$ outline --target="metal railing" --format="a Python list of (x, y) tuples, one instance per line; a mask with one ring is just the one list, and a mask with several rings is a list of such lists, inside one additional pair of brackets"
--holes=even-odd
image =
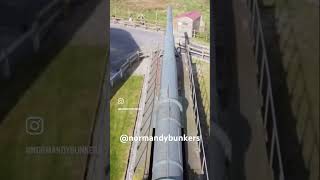
[(137, 27), (143, 28), (148, 30), (161, 31), (165, 31), (165, 27), (166, 26), (155, 23), (146, 22), (134, 20), (131, 21), (127, 19), (129, 18), (115, 17), (111, 17), (111, 21), (110, 22), (118, 24), (121, 24), (126, 26)]
[[(10, 60), (10, 56), (15, 53), (17, 49), (21, 47), (27, 41), (31, 39), (32, 41), (33, 51), (37, 52), (40, 46), (40, 41), (42, 37), (48, 30), (48, 28), (58, 16), (62, 13), (63, 9), (63, 4), (64, 4), (62, 0), (53, 0), (46, 6), (42, 9), (40, 11), (36, 16), (36, 17), (32, 24), (30, 29), (26, 32), (24, 33), (11, 43), (8, 47), (1, 50), (0, 55), (0, 65), (2, 66), (2, 70), (5, 77), (5, 78), (9, 78), (11, 73)], [(62, 8), (57, 8), (60, 4)], [(51, 14), (49, 16), (49, 13), (53, 13)], [(56, 10), (53, 12), (51, 11)]]
[(209, 48), (204, 46), (198, 45), (191, 43), (187, 46), (188, 48), (188, 50), (191, 54), (191, 56), (195, 56), (197, 58), (206, 62), (210, 63), (210, 52)]
[(178, 47), (181, 49), (188, 49), (189, 53), (190, 51), (190, 56), (198, 59), (207, 63), (210, 63), (210, 49), (208, 47), (192, 43), (189, 43), (188, 45), (179, 42)]
[(252, 37), (254, 56), (258, 66), (258, 79), (259, 91), (261, 96), (262, 102), (262, 119), (264, 127), (266, 131), (266, 137), (267, 151), (270, 165), (273, 171), (273, 176), (275, 180), (285, 180), (282, 159), (279, 140), (278, 134), (277, 123), (277, 119), (275, 110), (272, 86), (270, 72), (268, 56), (264, 36), (261, 20), (261, 14), (259, 9), (259, 5), (257, 0), (247, 0), (248, 8), (250, 12), (250, 19), (249, 24), (250, 32)]
[[(133, 137), (146, 136), (150, 133), (150, 131), (146, 131), (143, 135), (142, 132), (143, 126), (145, 126), (146, 122), (144, 122), (144, 118), (146, 111), (150, 108), (151, 108), (153, 112), (153, 103), (149, 104), (146, 102), (151, 99), (149, 99), (148, 92), (151, 91), (157, 92), (155, 86), (150, 85), (149, 83), (153, 83), (151, 82), (156, 80), (152, 77), (151, 77), (153, 72), (151, 71), (157, 72), (157, 68), (153, 69), (151, 65), (149, 64), (158, 60), (155, 60), (160, 58), (160, 54), (158, 53), (162, 52), (159, 49), (152, 51), (152, 57), (150, 62), (148, 62), (146, 73), (144, 75), (143, 86), (140, 92), (140, 97), (137, 115), (133, 133)], [(125, 180), (132, 180), (143, 155), (146, 155), (143, 153), (138, 157), (139, 148), (141, 145), (142, 141), (132, 141), (131, 145), (128, 164), (127, 165), (126, 176)], [(152, 90), (149, 88), (153, 88)], [(157, 82), (152, 82), (155, 83)]]
[[(203, 108), (204, 112), (206, 116), (206, 118), (207, 124), (209, 120), (210, 122), (210, 95), (208, 91), (207, 90), (206, 85), (207, 83), (210, 88), (210, 81), (209, 79), (206, 81), (203, 74), (206, 73), (203, 69), (203, 66), (207, 66), (209, 64), (200, 63), (196, 64), (195, 65), (196, 61), (193, 61), (194, 65), (194, 70), (196, 73), (196, 75), (198, 80), (199, 88), (198, 86), (198, 91), (200, 92), (202, 100)], [(208, 76), (210, 75), (210, 71), (209, 69), (208, 75)]]
[(111, 87), (114, 86), (115, 83), (123, 78), (126, 72), (135, 62), (140, 60), (141, 58), (142, 52), (138, 51), (137, 51), (129, 55), (129, 56), (121, 66), (119, 70), (114, 74), (110, 77), (110, 83)]
[(189, 42), (187, 38), (185, 43), (186, 47), (185, 46), (186, 51), (187, 63), (189, 74), (190, 86), (192, 99), (193, 103), (192, 104), (193, 112), (194, 112), (198, 135), (200, 137), (200, 141), (198, 141), (198, 147), (200, 155), (201, 161), (201, 169), (204, 175), (204, 179), (209, 180), (209, 174), (207, 166), (207, 162), (206, 157), (204, 144), (203, 140), (201, 127), (200, 120), (199, 110), (197, 97), (196, 93), (195, 82), (192, 69), (191, 60), (191, 53), (188, 48)]

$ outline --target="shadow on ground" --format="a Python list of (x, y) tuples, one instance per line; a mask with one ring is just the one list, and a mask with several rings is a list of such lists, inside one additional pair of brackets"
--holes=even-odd
[(110, 65), (111, 73), (114, 73), (118, 71), (128, 56), (133, 53), (140, 50), (140, 48), (137, 42), (135, 41), (130, 32), (119, 28), (115, 28), (111, 27), (110, 30)]
[[(232, 157), (231, 162), (225, 161), (216, 155), (217, 154), (221, 153), (222, 149), (214, 148), (218, 145), (222, 146), (212, 134), (211, 132), (208, 138), (209, 140), (209, 157), (213, 158), (212, 163), (209, 163), (209, 172), (210, 178), (222, 179), (226, 178), (232, 180), (243, 180), (247, 179), (246, 175), (245, 164), (246, 154), (248, 150), (248, 147), (252, 140), (252, 130), (248, 123), (248, 120), (241, 114), (240, 107), (240, 92), (238, 78), (238, 65), (236, 45), (235, 19), (233, 9), (233, 0), (228, 0), (224, 1), (215, 1), (211, 13), (214, 14), (214, 18), (215, 33), (211, 33), (215, 40), (215, 58), (215, 63), (211, 63), (211, 72), (210, 76), (211, 82), (210, 84), (211, 94), (210, 106), (211, 110), (210, 117), (211, 121), (219, 125), (224, 130), (231, 141), (232, 147)], [(225, 175), (223, 172), (219, 172), (219, 169), (224, 170), (223, 165), (226, 164)], [(214, 131), (213, 126), (210, 128), (210, 132)], [(216, 163), (220, 161), (220, 165)]]
[[(139, 46), (132, 36), (129, 32), (122, 29), (115, 28), (111, 28), (110, 31), (110, 77), (115, 73), (119, 71), (121, 67), (128, 57), (134, 53), (141, 50)], [(111, 88), (111, 94), (110, 98), (112, 98), (115, 94), (129, 78), (140, 64), (144, 57), (141, 57), (140, 60), (133, 63), (131, 67), (125, 72), (124, 77), (115, 83), (114, 87)]]

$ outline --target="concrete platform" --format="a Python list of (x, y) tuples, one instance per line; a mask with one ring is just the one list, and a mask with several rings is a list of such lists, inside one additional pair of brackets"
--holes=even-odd
[[(272, 180), (272, 171), (269, 165), (265, 142), (265, 136), (260, 113), (260, 106), (257, 81), (257, 65), (254, 59), (252, 45), (249, 38), (248, 17), (245, 0), (235, 1), (237, 0), (228, 0), (221, 2), (217, 2), (217, 6), (218, 13), (224, 26), (224, 31), (216, 35), (224, 37), (224, 52), (216, 52), (221, 54), (217, 60), (217, 69), (221, 70), (218, 76), (220, 85), (225, 88), (220, 92), (219, 115), (218, 122), (226, 132), (231, 140), (232, 144), (232, 159), (228, 168), (229, 180)], [(213, 148), (211, 143), (209, 148)]]
[[(184, 116), (185, 121), (184, 128), (184, 133), (189, 136), (197, 136), (198, 134), (197, 126), (196, 124), (195, 117), (192, 106), (193, 102), (192, 99), (192, 95), (190, 87), (189, 72), (186, 62), (187, 61), (186, 56), (183, 52), (181, 55), (180, 70), (181, 74), (180, 74), (183, 79), (183, 84), (181, 92), (182, 92), (181, 95), (183, 99), (182, 102), (184, 110)], [(185, 157), (184, 155), (186, 165), (185, 166), (186, 170), (187, 178), (190, 179), (194, 180), (201, 179), (203, 173), (201, 167), (201, 163), (200, 150), (196, 141), (191, 141), (189, 142), (184, 142), (185, 144)]]

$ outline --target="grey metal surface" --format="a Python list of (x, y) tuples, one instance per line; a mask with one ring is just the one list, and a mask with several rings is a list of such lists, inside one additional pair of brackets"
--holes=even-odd
[[(155, 136), (159, 137), (162, 136), (181, 136), (181, 116), (180, 118), (181, 105), (178, 100), (178, 85), (177, 68), (175, 56), (174, 40), (173, 36), (172, 11), (171, 7), (168, 7), (167, 16), (167, 25), (164, 43), (164, 54), (162, 63), (161, 74), (160, 93), (155, 112), (156, 119), (155, 120)], [(162, 179), (170, 179), (183, 180), (183, 167), (182, 144), (180, 141), (172, 141), (168, 142), (160, 141), (154, 141), (154, 148), (153, 156), (152, 177), (153, 180)]]

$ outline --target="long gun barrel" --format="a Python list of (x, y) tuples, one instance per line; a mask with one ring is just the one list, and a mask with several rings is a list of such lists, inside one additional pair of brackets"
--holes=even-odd
[[(161, 136), (170, 137), (168, 136), (176, 137), (181, 136), (182, 122), (181, 115), (182, 107), (179, 101), (178, 88), (178, 83), (177, 66), (176, 62), (173, 32), (173, 24), (172, 11), (171, 7), (168, 7), (167, 14), (167, 24), (164, 45), (164, 54), (162, 62), (161, 77), (160, 92), (157, 105), (155, 109), (155, 136), (159, 137)], [(181, 141), (172, 141), (168, 142), (160, 141), (154, 141), (154, 148), (153, 156), (152, 177), (153, 180), (183, 180), (183, 166), (182, 143)]]

